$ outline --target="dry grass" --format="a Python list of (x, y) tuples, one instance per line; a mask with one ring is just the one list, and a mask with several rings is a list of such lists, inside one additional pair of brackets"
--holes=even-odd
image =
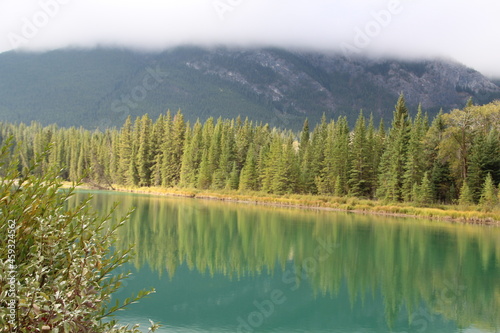
[(205, 199), (251, 203), (280, 206), (316, 208), (363, 213), (416, 217), (471, 223), (478, 223), (500, 225), (500, 206), (490, 212), (484, 212), (477, 206), (462, 207), (457, 205), (436, 205), (429, 207), (419, 207), (410, 203), (393, 203), (349, 197), (338, 197), (321, 195), (297, 194), (276, 195), (260, 192), (241, 192), (233, 190), (203, 190), (190, 188), (134, 187), (115, 186), (115, 190), (122, 191), (147, 194), (177, 196)]

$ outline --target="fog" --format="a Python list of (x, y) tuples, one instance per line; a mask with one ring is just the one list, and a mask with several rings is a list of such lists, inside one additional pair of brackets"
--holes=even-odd
[(408, 59), (441, 57), (453, 59), (480, 71), (486, 75), (500, 77), (500, 66), (497, 58), (500, 53), (500, 20), (496, 17), (500, 11), (500, 2), (488, 0), (384, 0), (181, 0), (40, 0), (34, 1), (0, 0), (0, 52), (11, 50), (43, 51), (67, 47), (93, 47), (97, 46), (120, 47), (149, 50), (158, 50), (185, 44), (205, 46), (221, 45), (236, 46), (267, 46), (303, 48), (315, 50), (397, 57)]

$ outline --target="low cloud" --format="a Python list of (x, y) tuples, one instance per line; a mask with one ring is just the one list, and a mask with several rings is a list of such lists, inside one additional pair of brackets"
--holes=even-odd
[(500, 30), (500, 21), (496, 16), (500, 9), (500, 3), (487, 0), (442, 0), (438, 2), (429, 0), (377, 0), (373, 1), (355, 0), (184, 0), (104, 0), (38, 0), (34, 1), (0, 0), (0, 53), (11, 49), (30, 50), (47, 50), (66, 47), (116, 46), (150, 50), (158, 50), (187, 43), (205, 46), (217, 45), (297, 47), (328, 51), (350, 51), (377, 55), (413, 58), (445, 57), (454, 59), (478, 70), (487, 75), (500, 77), (500, 67), (497, 60), (500, 53), (500, 43), (497, 35)]

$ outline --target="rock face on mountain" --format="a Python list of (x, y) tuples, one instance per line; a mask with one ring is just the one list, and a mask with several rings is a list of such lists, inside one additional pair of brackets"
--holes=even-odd
[(240, 50), (223, 48), (207, 49), (184, 47), (157, 53), (136, 53), (124, 50), (108, 49), (84, 50), (60, 50), (42, 54), (0, 53), (0, 121), (25, 121), (38, 120), (45, 124), (56, 123), (65, 126), (103, 127), (113, 125), (120, 126), (127, 115), (137, 116), (146, 112), (154, 117), (168, 109), (175, 111), (180, 108), (189, 120), (204, 119), (210, 116), (235, 117), (239, 115), (276, 126), (298, 129), (307, 116), (314, 124), (324, 112), (330, 119), (345, 114), (352, 123), (361, 109), (373, 114), (376, 120), (383, 118), (389, 120), (398, 95), (403, 92), (413, 113), (420, 102), (425, 110), (432, 114), (442, 108), (446, 110), (462, 107), (471, 96), (477, 103), (485, 103), (500, 97), (500, 87), (476, 71), (451, 61), (437, 60), (406, 61), (386, 59), (374, 59), (341, 55), (273, 49), (248, 49)]

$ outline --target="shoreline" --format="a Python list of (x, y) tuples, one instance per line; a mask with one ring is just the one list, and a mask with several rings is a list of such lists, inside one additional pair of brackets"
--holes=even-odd
[(77, 188), (81, 189), (101, 191), (105, 190), (110, 191), (164, 196), (223, 201), (267, 206), (282, 207), (339, 212), (346, 212), (358, 214), (398, 217), (417, 218), (446, 221), (455, 223), (494, 226), (500, 226), (500, 211), (488, 213), (475, 210), (457, 210), (452, 208), (460, 208), (453, 206), (445, 206), (450, 209), (434, 207), (417, 207), (394, 203), (388, 204), (377, 201), (354, 198), (313, 195), (293, 195), (275, 196), (257, 192), (253, 194), (242, 194), (235, 191), (205, 191), (196, 189), (164, 188), (155, 187), (139, 188), (130, 188), (118, 186), (111, 188), (100, 188), (84, 185)]

